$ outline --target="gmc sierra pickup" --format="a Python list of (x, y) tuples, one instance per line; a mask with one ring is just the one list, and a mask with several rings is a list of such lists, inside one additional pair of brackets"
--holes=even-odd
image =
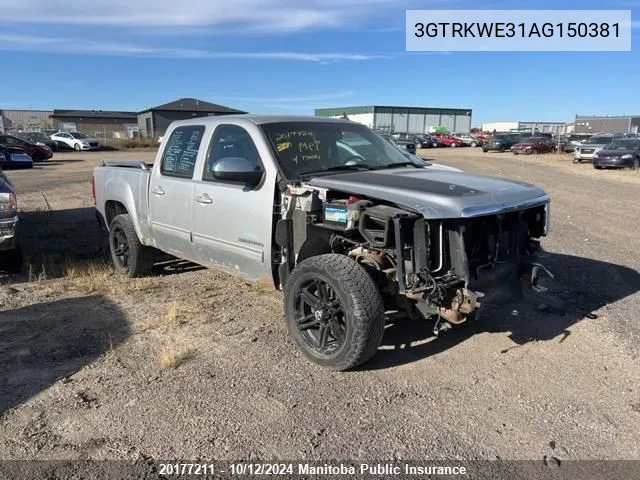
[(548, 235), (550, 198), (542, 189), (530, 183), (468, 174), (452, 168), (434, 166), (407, 154), (363, 125), (342, 119), (235, 115), (175, 121), (165, 134), (153, 165), (138, 161), (103, 161), (94, 171), (92, 183), (98, 218), (108, 231), (111, 254), (116, 270), (133, 278), (150, 273), (156, 250), (203, 265), (218, 268), (253, 281), (266, 281), (284, 292), (284, 308), (289, 334), (307, 358), (329, 369), (346, 370), (371, 359), (381, 343), (385, 323), (393, 314), (434, 321), (434, 333), (471, 321), (482, 302), (515, 301), (524, 288), (537, 284), (539, 238)]

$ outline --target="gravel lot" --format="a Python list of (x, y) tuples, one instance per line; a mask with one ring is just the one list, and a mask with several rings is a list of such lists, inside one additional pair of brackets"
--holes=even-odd
[(95, 222), (89, 185), (91, 170), (101, 157), (152, 160), (153, 152), (55, 154), (55, 160), (28, 171), (8, 171), (19, 191), (28, 264), (22, 277), (3, 277), (0, 298), (0, 457), (7, 459), (261, 458), (266, 459), (540, 459), (549, 455), (564, 459), (640, 459), (640, 273), (640, 173), (597, 171), (587, 164), (575, 165), (564, 155), (515, 156), (470, 149), (423, 150), (423, 156), (470, 171), (531, 181), (544, 187), (552, 196), (552, 233), (542, 244), (549, 254), (546, 263), (556, 276), (545, 299), (530, 298), (516, 307), (488, 311), (469, 329), (431, 337), (431, 325), (406, 321), (390, 325), (376, 359), (353, 372), (331, 374), (301, 358), (286, 335), (279, 294), (220, 273), (177, 262), (162, 264), (153, 278), (129, 280), (114, 275), (105, 259), (105, 237)]

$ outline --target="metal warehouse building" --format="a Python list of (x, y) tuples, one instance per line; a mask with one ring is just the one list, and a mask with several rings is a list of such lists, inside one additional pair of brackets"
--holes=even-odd
[(428, 107), (371, 106), (352, 106), (348, 107), (325, 108), (315, 109), (315, 116), (340, 118), (345, 117), (351, 120), (365, 125), (373, 129), (394, 132), (419, 134), (441, 130), (452, 132), (469, 132), (471, 127), (472, 109), (464, 109)]
[(0, 132), (11, 133), (18, 131), (23, 131), (38, 132), (44, 129), (49, 129), (54, 128), (50, 116), (54, 112), (49, 110), (0, 110)]
[(493, 132), (494, 130), (497, 132), (529, 132), (546, 133), (561, 134), (565, 133), (566, 123), (564, 122), (541, 122), (519, 121), (503, 121), (499, 122), (482, 123), (482, 131), (487, 132)]
[(615, 133), (631, 133), (635, 134), (640, 133), (640, 115), (618, 116), (586, 116), (576, 115), (574, 125), (574, 133), (596, 133), (600, 132)]

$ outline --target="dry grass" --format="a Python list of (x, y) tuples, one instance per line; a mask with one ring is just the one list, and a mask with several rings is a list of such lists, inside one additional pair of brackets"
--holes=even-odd
[(148, 319), (144, 325), (143, 330), (149, 330), (161, 328), (174, 329), (187, 322), (183, 310), (178, 307), (177, 303), (173, 302), (167, 309), (164, 315), (160, 316), (154, 316)]
[(160, 354), (159, 361), (162, 368), (168, 370), (178, 368), (182, 364), (187, 361), (195, 357), (197, 350), (193, 348), (188, 348), (180, 350), (176, 350), (172, 348), (165, 348)]
[(134, 291), (142, 293), (150, 292), (159, 288), (159, 285), (155, 283), (154, 278), (140, 278), (138, 279), (134, 279), (132, 287)]
[(68, 281), (70, 286), (84, 293), (104, 292), (114, 286), (112, 280), (115, 276), (115, 272), (111, 264), (105, 261), (99, 261), (79, 265), (75, 264), (68, 264), (63, 267), (62, 277)]

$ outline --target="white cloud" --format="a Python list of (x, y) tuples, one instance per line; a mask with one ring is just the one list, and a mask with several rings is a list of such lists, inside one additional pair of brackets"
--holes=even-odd
[(236, 33), (242, 33), (242, 29), (254, 31), (299, 31), (312, 28), (348, 25), (350, 21), (359, 20), (372, 16), (393, 6), (398, 13), (407, 8), (407, 3), (400, 0), (297, 0), (182, 0), (178, 2), (171, 0), (95, 0), (88, 2), (78, 2), (71, 0), (0, 0), (1, 21), (13, 24), (22, 23), (117, 26), (122, 27), (208, 27), (235, 26), (241, 29)]
[(0, 34), (0, 50), (23, 51), (33, 51), (50, 53), (73, 54), (86, 54), (120, 56), (132, 56), (181, 59), (222, 59), (302, 61), (320, 63), (328, 63), (341, 60), (352, 61), (362, 61), (380, 58), (390, 58), (385, 56), (342, 52), (322, 52), (318, 53), (282, 51), (271, 52), (257, 51), (248, 52), (230, 51), (214, 51), (199, 49), (195, 49), (164, 47), (152, 47), (135, 44), (80, 40), (78, 39), (46, 37), (12, 34)]

